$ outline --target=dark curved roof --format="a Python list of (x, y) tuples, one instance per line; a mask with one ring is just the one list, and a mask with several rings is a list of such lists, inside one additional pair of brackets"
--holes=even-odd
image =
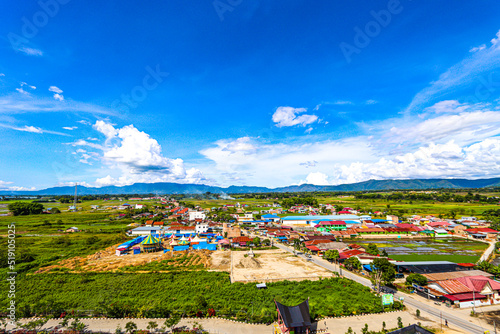
[(302, 327), (306, 327), (311, 325), (311, 320), (309, 312), (309, 308), (308, 299), (303, 302), (295, 306), (287, 306), (275, 301), (279, 312), (287, 328)]

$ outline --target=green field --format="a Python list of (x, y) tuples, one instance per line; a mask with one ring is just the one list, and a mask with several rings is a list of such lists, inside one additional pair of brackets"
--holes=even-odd
[[(344, 278), (334, 278), (312, 281), (268, 283), (268, 289), (258, 290), (254, 284), (230, 283), (228, 273), (200, 271), (190, 272), (159, 274), (114, 274), (110, 273), (94, 274), (54, 274), (22, 275), (18, 277), (17, 282), (19, 288), (16, 297), (19, 316), (30, 316), (34, 314), (50, 314), (58, 316), (64, 312), (79, 311), (85, 310), (84, 314), (114, 317), (165, 317), (174, 312), (187, 316), (206, 315), (213, 309), (215, 315), (254, 322), (269, 322), (275, 319), (275, 309), (274, 300), (291, 305), (299, 303), (310, 297), (311, 316), (315, 317), (347, 315), (365, 313), (382, 313), (380, 298), (371, 293), (369, 288)], [(1, 309), (6, 309), (7, 299), (1, 299), (0, 304)], [(399, 309), (403, 306), (397, 301), (393, 308)], [(2, 279), (1, 288), (6, 288), (5, 279)]]

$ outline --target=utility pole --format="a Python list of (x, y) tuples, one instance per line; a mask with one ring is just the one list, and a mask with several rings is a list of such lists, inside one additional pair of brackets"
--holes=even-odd
[(441, 333), (442, 331), (442, 312), (440, 312), (440, 321)]
[(475, 292), (473, 288), (473, 312), (475, 315)]
[(77, 199), (77, 183), (75, 183), (75, 187), (74, 202), (74, 210), (76, 213), (77, 209), (76, 207)]

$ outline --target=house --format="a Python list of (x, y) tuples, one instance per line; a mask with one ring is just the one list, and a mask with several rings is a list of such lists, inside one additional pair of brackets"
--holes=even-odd
[(399, 223), (399, 217), (394, 215), (387, 215), (386, 218), (387, 221), (390, 222), (395, 223), (393, 224)]
[(142, 235), (159, 234), (162, 228), (163, 227), (157, 226), (142, 226), (131, 230), (130, 233), (132, 235)]
[(253, 214), (251, 213), (246, 213), (242, 215), (238, 215), (237, 218), (238, 223), (245, 223), (252, 222), (253, 220)]
[(343, 221), (333, 221), (318, 220), (313, 222), (317, 224), (313, 227), (315, 227), (316, 231), (322, 232), (337, 231), (343, 231), (347, 229), (347, 224)]
[(242, 235), (241, 230), (239, 226), (235, 226), (233, 227), (231, 223), (223, 223), (223, 227), (222, 231), (225, 238), (231, 238), (238, 237)]
[(475, 238), (481, 238), (496, 239), (500, 232), (496, 230), (489, 228), (470, 228), (472, 229), (467, 229), (464, 231)]
[(267, 214), (260, 217), (263, 219), (268, 220), (274, 223), (280, 221), (280, 217), (276, 215), (272, 214)]
[(241, 237), (236, 237), (232, 238), (231, 243), (233, 247), (239, 247), (243, 246), (244, 247), (249, 243), (253, 241), (254, 240), (250, 238), (245, 236), (239, 236)]
[(79, 229), (76, 227), (71, 227), (65, 230), (67, 231), (64, 232), (70, 233), (79, 232)]
[(206, 214), (202, 211), (189, 211), (189, 221), (194, 221), (198, 219), (205, 220), (206, 218)]
[(207, 233), (209, 229), (209, 224), (206, 222), (200, 222), (195, 226), (195, 230), (197, 234), (203, 233)]
[(360, 225), (361, 223), (359, 217), (356, 215), (348, 214), (343, 215), (319, 215), (297, 216), (288, 216), (282, 217), (280, 222), (285, 225), (294, 227), (297, 226), (305, 226), (314, 227), (315, 223), (314, 222), (319, 220), (322, 221), (347, 221), (345, 220), (353, 221)]
[(428, 284), (429, 287), (443, 293), (443, 297), (451, 302), (456, 306), (462, 308), (487, 305), (500, 304), (500, 283), (484, 276), (471, 276), (467, 277), (461, 277), (454, 279), (449, 279), (435, 282)]
[(135, 207), (135, 209), (142, 209), (146, 206), (143, 204), (136, 204)]

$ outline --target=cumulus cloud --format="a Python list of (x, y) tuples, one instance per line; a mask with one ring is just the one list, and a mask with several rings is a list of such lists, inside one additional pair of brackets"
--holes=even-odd
[(357, 162), (342, 166), (334, 171), (331, 178), (333, 184), (361, 182), (371, 179), (402, 179), (425, 178), (479, 178), (500, 176), (500, 139), (490, 138), (478, 143), (462, 147), (451, 141), (445, 144), (430, 144), (424, 147), (420, 147), (417, 151), (396, 156), (392, 158), (383, 158), (374, 163), (363, 163)]
[[(161, 145), (147, 133), (139, 130), (132, 125), (116, 128), (110, 123), (100, 120), (94, 124), (93, 128), (103, 134), (106, 139), (105, 144), (100, 147), (102, 151), (100, 159), (112, 168), (121, 172), (118, 176), (109, 175), (96, 180), (96, 185), (100, 186), (113, 184), (118, 185), (124, 185), (139, 182), (166, 182), (208, 184), (214, 182), (205, 177), (200, 170), (193, 168), (186, 168), (183, 159), (173, 159), (163, 156)], [(71, 144), (77, 146), (98, 147), (98, 145), (84, 140), (80, 140)], [(236, 151), (244, 149), (247, 145), (243, 141), (228, 148)], [(84, 161), (88, 160), (83, 152), (82, 157)]]
[(300, 181), (299, 184), (304, 184), (323, 185), (329, 185), (328, 177), (326, 174), (319, 172), (313, 172), (308, 174), (305, 181)]
[(308, 110), (305, 108), (282, 107), (278, 107), (272, 117), (273, 121), (277, 127), (289, 127), (297, 125), (306, 126), (306, 125), (314, 123), (318, 121), (318, 116), (306, 114), (300, 115)]
[(313, 142), (304, 142), (269, 144), (257, 138), (245, 139), (251, 143), (252, 149), (240, 151), (227, 149), (242, 141), (241, 137), (234, 140), (219, 140), (212, 146), (199, 152), (213, 163), (203, 165), (203, 170), (217, 176), (223, 185), (229, 185), (233, 183), (251, 185), (282, 186), (297, 183), (297, 177), (304, 174), (304, 167), (321, 165), (321, 172), (326, 173), (335, 165), (349, 163), (354, 159), (365, 162), (375, 159), (374, 154), (370, 147), (369, 142), (366, 137), (360, 137), (341, 140), (320, 140)]

